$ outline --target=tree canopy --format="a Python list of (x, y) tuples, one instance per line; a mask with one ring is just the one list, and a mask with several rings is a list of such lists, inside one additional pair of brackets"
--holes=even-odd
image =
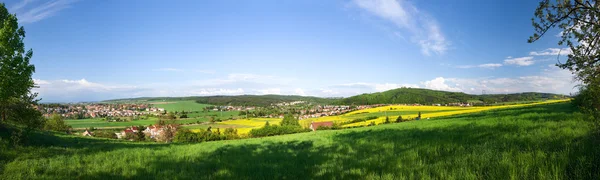
[(600, 73), (600, 51), (598, 51), (600, 38), (600, 5), (597, 0), (542, 0), (536, 10), (532, 22), (535, 32), (527, 42), (532, 43), (538, 40), (553, 28), (557, 28), (561, 30), (560, 35), (561, 39), (557, 42), (559, 46), (566, 46), (569, 48), (563, 53), (568, 55), (566, 62), (562, 63), (559, 61), (557, 65), (563, 69), (567, 69), (574, 73), (576, 79), (582, 82), (581, 95), (589, 95), (585, 101), (575, 101), (578, 102), (586, 102), (586, 104), (580, 104), (589, 109), (597, 112), (600, 108)]
[(41, 114), (34, 109), (33, 105), (37, 104), (37, 93), (31, 93), (31, 89), (34, 88), (34, 82), (31, 76), (35, 71), (35, 66), (29, 63), (33, 53), (32, 49), (25, 51), (24, 45), (25, 31), (23, 27), (19, 26), (17, 18), (15, 14), (10, 14), (3, 3), (0, 6), (0, 98), (0, 124), (10, 122), (17, 124), (38, 128), (42, 126)]

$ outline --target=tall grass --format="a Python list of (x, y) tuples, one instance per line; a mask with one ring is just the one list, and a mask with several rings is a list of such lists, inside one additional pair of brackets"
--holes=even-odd
[(63, 136), (46, 136), (30, 145), (13, 150), (9, 148), (0, 155), (7, 163), (2, 166), (0, 179), (204, 179), (545, 179), (600, 179), (600, 145), (595, 126), (567, 103), (489, 111), (436, 119), (340, 130), (321, 131), (263, 138), (211, 142), (196, 144), (164, 144), (134, 143)]

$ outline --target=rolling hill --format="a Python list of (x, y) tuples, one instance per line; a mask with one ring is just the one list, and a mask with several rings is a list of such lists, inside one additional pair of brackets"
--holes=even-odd
[(429, 104), (439, 104), (463, 102), (480, 103), (497, 103), (508, 102), (531, 101), (537, 101), (551, 99), (557, 99), (566, 98), (566, 96), (557, 94), (531, 92), (507, 94), (498, 94), (476, 95), (468, 94), (460, 92), (452, 92), (415, 88), (399, 88), (396, 89), (375, 93), (359, 95), (341, 99), (336, 103), (343, 104), (408, 104), (412, 103)]
[(381, 92), (357, 95), (345, 98), (326, 98), (306, 96), (288, 95), (249, 95), (227, 96), (204, 96), (182, 97), (147, 97), (101, 101), (105, 103), (138, 103), (162, 101), (188, 101), (193, 100), (200, 104), (223, 105), (231, 105), (238, 106), (242, 105), (251, 106), (267, 106), (276, 103), (298, 101), (305, 101), (318, 104), (343, 104), (348, 105), (352, 104), (356, 105), (375, 104), (408, 104), (412, 103), (429, 104), (440, 104), (466, 102), (476, 103), (499, 103), (510, 102), (533, 101), (567, 98), (565, 95), (546, 93), (528, 92), (524, 93), (502, 94), (475, 95), (458, 92), (453, 92), (414, 88), (400, 88)]

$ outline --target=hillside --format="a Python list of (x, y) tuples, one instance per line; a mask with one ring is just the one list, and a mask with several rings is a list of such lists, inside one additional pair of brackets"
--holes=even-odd
[(227, 96), (206, 96), (184, 97), (149, 97), (111, 100), (101, 101), (105, 103), (140, 103), (160, 101), (185, 101), (193, 100), (200, 104), (223, 105), (229, 105), (266, 106), (276, 103), (298, 101), (305, 101), (318, 104), (364, 105), (369, 104), (409, 104), (413, 103), (426, 104), (441, 104), (466, 102), (491, 104), (495, 103), (535, 101), (566, 98), (566, 96), (557, 94), (531, 92), (507, 94), (498, 94), (476, 95), (468, 94), (460, 92), (453, 92), (416, 88), (399, 88), (382, 92), (358, 95), (345, 98), (326, 98), (305, 96), (289, 95), (249, 95)]
[(504, 109), (437, 119), (407, 122), (352, 129), (321, 131), (263, 138), (208, 142), (196, 144), (171, 144), (139, 143), (51, 134), (36, 134), (35, 138), (22, 147), (11, 148), (7, 130), (0, 131), (0, 149), (0, 179), (595, 179), (599, 179), (600, 150), (593, 124), (568, 103), (561, 103), (510, 109)]
[(171, 101), (195, 101), (201, 104), (219, 105), (248, 106), (267, 106), (275, 103), (288, 102), (299, 101), (303, 101), (320, 104), (331, 104), (337, 100), (333, 98), (324, 98), (307, 96), (287, 95), (238, 95), (236, 96), (203, 96), (181, 97), (146, 97), (136, 98), (120, 99), (101, 101), (104, 103), (144, 103), (162, 101), (166, 102)]
[(412, 103), (427, 104), (439, 104), (463, 102), (482, 103), (490, 104), (491, 103), (511, 102), (528, 101), (537, 101), (551, 99), (565, 98), (565, 96), (556, 94), (546, 93), (526, 92), (528, 93), (499, 94), (477, 95), (473, 95), (460, 92), (452, 92), (415, 88), (400, 88), (377, 93), (365, 94), (344, 98), (338, 101), (339, 104), (408, 104)]

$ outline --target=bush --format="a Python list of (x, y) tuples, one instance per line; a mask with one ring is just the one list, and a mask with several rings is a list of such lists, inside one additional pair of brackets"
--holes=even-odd
[(47, 119), (44, 125), (44, 128), (47, 130), (60, 131), (64, 132), (68, 131), (71, 127), (65, 124), (63, 117), (57, 114), (53, 114), (51, 118)]
[(370, 120), (376, 119), (379, 117), (375, 116), (367, 116), (369, 117), (354, 119), (350, 121), (345, 122), (342, 124), (350, 124), (355, 123), (362, 122)]
[(94, 137), (106, 138), (113, 139), (117, 139), (117, 135), (113, 132), (111, 131), (97, 130), (99, 131), (94, 131)]
[(403, 122), (404, 120), (400, 114), (396, 120), (397, 124), (399, 122)]
[(600, 119), (600, 85), (588, 85), (586, 86), (581, 86), (580, 89), (579, 93), (577, 94), (572, 102), (584, 112), (593, 115), (597, 120)]
[(256, 129), (252, 129), (249, 133), (251, 137), (262, 137), (278, 135), (289, 134), (304, 132), (310, 132), (310, 129), (306, 129), (299, 126), (285, 126), (272, 125), (268, 126), (265, 126), (261, 128)]
[(300, 127), (300, 125), (298, 119), (297, 119), (291, 114), (286, 114), (283, 119), (281, 123), (280, 122), (281, 126), (295, 126)]
[(198, 132), (193, 132), (189, 130), (185, 129), (182, 129), (178, 130), (173, 140), (174, 142), (185, 143), (195, 143), (209, 141), (225, 140), (232, 139), (238, 139), (239, 137), (236, 130), (232, 128), (227, 128), (224, 133), (225, 134), (221, 134), (219, 129), (213, 132), (213, 131), (209, 129), (205, 130), (201, 130)]

